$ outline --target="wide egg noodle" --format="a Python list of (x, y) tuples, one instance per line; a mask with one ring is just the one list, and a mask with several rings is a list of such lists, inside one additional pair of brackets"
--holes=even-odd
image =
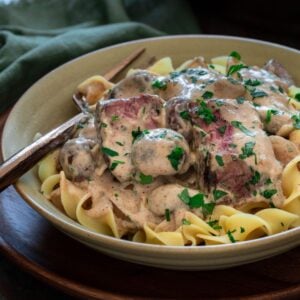
[(174, 71), (174, 70), (171, 57), (164, 57), (156, 62), (146, 70), (156, 74), (163, 76), (169, 75), (170, 73)]
[(55, 174), (46, 178), (42, 183), (41, 187), (41, 191), (46, 198), (47, 196), (48, 200), (51, 196), (51, 192), (55, 189), (55, 187), (59, 185), (60, 181), (60, 174)]
[(59, 149), (56, 149), (56, 150), (50, 153), (43, 158), (38, 164), (38, 176), (41, 181), (42, 182), (43, 182), (50, 176), (56, 174), (58, 174), (57, 167), (58, 158), (59, 154)]
[(85, 194), (78, 204), (76, 210), (76, 217), (79, 223), (82, 225), (99, 233), (116, 237), (116, 238), (120, 238), (116, 223), (114, 214), (111, 208), (107, 209), (109, 211), (104, 214), (97, 217), (93, 217), (89, 216), (86, 212), (86, 209), (83, 207), (86, 201), (88, 201), (91, 196), (90, 194)]

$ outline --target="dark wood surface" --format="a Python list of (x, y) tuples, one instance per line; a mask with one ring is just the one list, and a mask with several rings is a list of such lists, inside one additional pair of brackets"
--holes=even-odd
[[(108, 257), (86, 247), (66, 236), (53, 227), (50, 223), (28, 206), (11, 186), (0, 194), (0, 252), (8, 259), (12, 261), (20, 268), (27, 271), (40, 280), (73, 296), (95, 299), (134, 299), (157, 298), (178, 298), (182, 299), (193, 298), (231, 298), (254, 299), (300, 299), (300, 247), (279, 256), (259, 262), (226, 270), (194, 272), (173, 271), (158, 269), (136, 265)], [(13, 283), (6, 280), (3, 285), (7, 291), (15, 290)], [(45, 291), (43, 286), (36, 284), (36, 294), (40, 288), (41, 293)], [(1, 126), (7, 114), (1, 114), (0, 119)], [(63, 299), (68, 297), (60, 294)], [(35, 288), (34, 284), (31, 288)]]

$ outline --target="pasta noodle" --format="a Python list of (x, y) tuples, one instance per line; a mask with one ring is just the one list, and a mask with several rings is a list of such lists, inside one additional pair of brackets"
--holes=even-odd
[[(239, 139), (245, 139), (236, 157), (231, 150), (232, 164), (240, 163), (236, 167), (239, 177), (247, 179), (237, 192), (230, 186), (210, 186), (210, 192), (202, 192), (198, 181), (204, 165), (197, 165), (197, 161), (207, 154), (198, 144), (204, 143), (210, 124), (217, 121), (209, 106), (198, 98), (191, 104), (200, 103), (196, 117), (188, 110), (188, 106), (180, 107), (167, 107), (172, 101), (166, 92), (167, 88), (172, 87), (171, 96), (179, 103), (185, 95), (179, 88), (181, 81), (180, 76), (188, 76), (188, 85), (183, 87), (185, 91), (199, 80), (198, 76), (208, 76), (209, 83), (201, 82), (201, 87), (210, 86), (202, 94), (202, 99), (209, 101), (219, 91), (210, 87), (213, 82), (237, 85), (243, 76), (248, 76), (252, 69), (241, 72), (247, 68), (240, 59), (239, 53), (234, 52), (229, 56), (214, 57), (208, 66), (202, 57), (187, 60), (175, 70), (170, 57), (162, 58), (146, 70), (131, 69), (124, 80), (132, 80), (128, 86), (114, 85), (100, 76), (92, 76), (78, 86), (78, 92), (85, 97), (88, 104), (93, 106), (100, 98), (105, 104), (96, 108), (95, 119), (78, 130), (76, 137), (41, 160), (38, 165), (38, 175), (42, 183), (41, 191), (49, 201), (56, 195), (60, 207), (69, 217), (95, 232), (119, 238), (125, 237), (135, 242), (169, 246), (200, 245), (214, 245), (241, 242), (279, 233), (300, 226), (300, 155), (296, 155), (282, 168), (278, 157), (275, 158), (272, 146), (259, 124), (258, 128), (244, 126), (238, 117), (231, 122), (231, 134), (236, 129)], [(245, 79), (246, 91), (243, 97), (233, 96), (242, 108), (252, 95), (252, 101), (266, 99), (266, 104), (258, 102), (253, 105), (256, 109), (262, 105), (271, 105), (262, 115), (264, 130), (300, 147), (300, 117), (295, 113), (278, 128), (279, 118), (291, 110), (300, 110), (299, 98), (300, 88), (293, 85), (283, 92), (281, 85), (275, 86), (278, 79), (269, 74), (273, 85), (269, 86), (256, 78)], [(210, 138), (223, 137), (222, 151), (213, 156), (216, 161), (210, 162), (213, 177), (208, 180), (218, 180), (220, 168), (225, 166), (229, 157), (219, 155), (233, 138), (227, 131), (225, 116), (222, 125)], [(125, 87), (130, 91), (138, 88), (139, 94), (145, 90), (166, 99), (167, 104), (158, 108), (155, 96), (148, 101), (148, 96), (141, 96), (144, 106), (138, 110), (136, 93), (130, 98)], [(267, 99), (269, 89), (273, 92), (271, 99), (287, 100), (285, 112), (278, 112)], [(105, 115), (106, 105), (115, 105), (113, 112), (125, 111), (124, 115)], [(201, 140), (192, 141), (199, 146), (196, 153), (189, 150), (191, 139), (201, 135)], [(172, 152), (163, 152), (169, 145), (163, 143), (153, 146), (153, 141), (160, 142), (165, 139), (174, 146)], [(219, 114), (222, 106), (230, 105), (219, 96), (215, 103)], [(277, 164), (267, 164), (266, 160), (268, 146)], [(234, 186), (235, 182), (231, 180), (231, 169), (227, 167), (224, 177)], [(125, 100), (119, 101), (117, 96), (133, 99), (128, 107), (123, 108)], [(261, 140), (265, 141), (261, 157), (256, 152)], [(207, 124), (195, 123), (191, 126), (188, 122), (197, 117)], [(144, 149), (151, 153), (153, 159), (147, 164), (147, 152), (137, 155)], [(157, 147), (163, 154), (161, 160), (156, 160)], [(246, 109), (239, 111), (240, 115), (248, 116)], [(130, 118), (136, 109), (137, 120)], [(96, 145), (100, 136), (102, 148)], [(187, 94), (192, 97), (194, 90), (189, 90)], [(241, 190), (240, 197), (233, 197)], [(125, 123), (117, 123), (123, 117)], [(133, 128), (127, 136), (127, 128)], [(168, 127), (164, 122), (169, 117)], [(183, 157), (187, 157), (185, 162), (180, 161)], [(239, 65), (231, 64), (237, 60)], [(153, 114), (147, 119), (149, 111)], [(262, 84), (261, 91), (256, 89)], [(198, 89), (195, 94), (200, 98)], [(106, 204), (100, 205), (105, 198)], [(145, 78), (139, 78), (146, 72)], [(148, 128), (143, 124), (152, 124)], [(118, 100), (110, 100), (114, 96)], [(142, 83), (149, 86), (141, 87)], [(177, 116), (169, 115), (176, 112)]]

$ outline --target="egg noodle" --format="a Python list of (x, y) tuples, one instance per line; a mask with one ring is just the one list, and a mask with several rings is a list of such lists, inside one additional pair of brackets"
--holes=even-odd
[[(189, 245), (209, 245), (226, 244), (245, 241), (279, 233), (300, 226), (300, 156), (296, 156), (285, 165), (280, 179), (284, 198), (279, 208), (259, 201), (250, 202), (236, 208), (229, 204), (216, 202), (208, 214), (196, 214), (193, 209), (185, 209), (181, 216), (182, 222), (173, 230), (169, 230), (167, 225), (173, 210), (166, 209), (165, 214), (159, 222), (146, 222), (141, 226), (125, 236), (135, 242), (162, 245), (178, 246)], [(116, 212), (117, 194), (114, 200), (106, 199), (113, 196), (105, 196), (105, 187), (112, 182), (117, 186), (116, 180), (112, 180), (110, 172), (112, 165), (108, 168), (107, 163), (98, 168), (97, 175), (103, 182), (103, 189), (95, 196), (89, 187), (95, 183), (93, 179), (79, 184), (68, 178), (63, 170), (57, 168), (60, 150), (59, 148), (41, 160), (38, 165), (38, 175), (42, 183), (41, 188), (43, 195), (68, 216), (82, 225), (98, 233), (120, 238), (124, 236), (120, 226), (120, 212)], [(82, 83), (77, 89), (83, 94), (89, 95), (88, 99), (91, 105), (113, 88), (114, 84), (107, 82), (102, 76), (94, 76)], [(174, 71), (171, 59), (167, 57), (158, 61), (147, 70), (154, 74), (165, 76), (173, 72), (178, 72), (192, 67), (193, 60), (187, 61)], [(228, 58), (227, 56), (213, 58), (209, 67), (222, 74), (228, 74), (227, 64)], [(290, 98), (290, 104), (296, 109), (300, 109), (299, 95), (300, 89), (294, 86), (290, 86), (287, 93)], [(289, 140), (296, 145), (300, 145), (300, 130), (296, 127), (289, 134)], [(130, 70), (127, 76), (131, 76), (138, 70)], [(147, 199), (143, 198), (143, 207), (147, 207)], [(115, 160), (115, 167), (123, 163)], [(127, 208), (121, 211), (126, 214), (126, 209), (131, 210)], [(188, 191), (185, 195), (190, 198)], [(105, 198), (105, 205), (101, 202)], [(273, 198), (270, 194), (267, 198)], [(276, 111), (271, 112), (274, 116)], [(128, 192), (124, 187), (124, 192)]]

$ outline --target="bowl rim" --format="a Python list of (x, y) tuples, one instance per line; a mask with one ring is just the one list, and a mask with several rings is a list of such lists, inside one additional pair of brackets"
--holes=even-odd
[[(234, 253), (238, 251), (245, 251), (254, 250), (257, 246), (266, 247), (276, 242), (279, 244), (289, 238), (296, 237), (300, 237), (300, 227), (291, 229), (280, 233), (251, 240), (228, 244), (198, 246), (173, 246), (149, 244), (125, 240), (102, 234), (85, 227), (79, 223), (66, 216), (70, 220), (65, 220), (55, 213), (48, 210), (37, 202), (23, 191), (21, 182), (17, 181), (14, 185), (17, 191), (21, 196), (29, 205), (52, 223), (56, 225), (61, 225), (64, 230), (87, 240), (92, 243), (99, 242), (114, 247), (123, 248), (124, 246), (129, 250), (140, 251), (146, 254), (150, 254), (154, 252), (162, 254), (177, 254), (179, 255), (187, 253), (191, 255), (208, 254), (227, 254)], [(68, 61), (52, 70), (44, 75), (30, 86), (20, 97), (17, 102), (13, 105), (4, 125), (1, 138), (1, 153), (3, 158), (8, 159), (5, 156), (5, 148), (4, 133), (9, 125), (13, 114), (23, 102), (23, 98), (42, 81), (47, 80), (48, 77), (58, 70), (62, 69), (67, 65), (74, 63), (93, 54), (109, 51), (111, 49), (147, 42), (155, 42), (160, 40), (177, 39), (211, 39), (232, 40), (278, 48), (300, 55), (300, 51), (294, 48), (276, 43), (257, 39), (226, 35), (202, 34), (188, 34), (186, 35), (170, 35), (158, 37), (147, 38), (124, 42), (95, 50)]]

